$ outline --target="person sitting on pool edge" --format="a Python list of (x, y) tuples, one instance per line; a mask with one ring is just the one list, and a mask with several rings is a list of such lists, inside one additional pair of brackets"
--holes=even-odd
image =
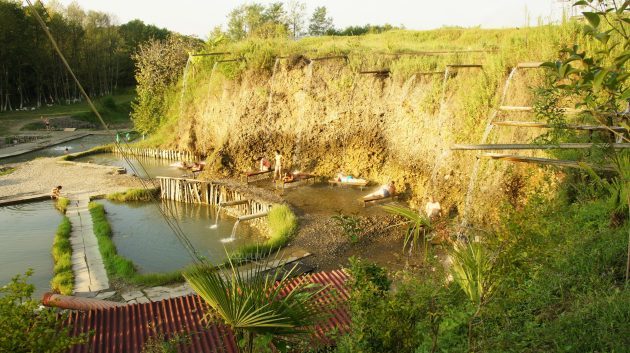
[(372, 193), (365, 196), (364, 195), (364, 199), (372, 198), (376, 197), (380, 197), (384, 198), (388, 197), (392, 197), (396, 194), (396, 190), (394, 181), (391, 181), (387, 184), (383, 185), (376, 191)]
[(60, 185), (51, 190), (51, 199), (59, 199), (60, 196), (61, 198), (61, 192), (62, 186)]

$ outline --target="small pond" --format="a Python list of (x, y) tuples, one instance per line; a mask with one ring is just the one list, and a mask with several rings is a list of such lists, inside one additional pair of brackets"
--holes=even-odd
[(352, 186), (332, 186), (326, 183), (320, 183), (321, 184), (304, 185), (284, 190), (282, 197), (301, 212), (306, 214), (333, 215), (340, 213), (347, 214), (382, 214), (383, 212), (381, 208), (375, 205), (370, 205), (363, 207), (362, 197), (378, 189), (378, 185), (370, 185), (362, 189)]
[(65, 154), (65, 149), (68, 148), (68, 153), (75, 153), (85, 151), (97, 146), (104, 145), (113, 142), (111, 136), (105, 135), (89, 135), (84, 137), (45, 148), (40, 150), (34, 151), (17, 156), (3, 159), (0, 159), (0, 164), (16, 163), (29, 161), (41, 157), (57, 157)]
[[(180, 269), (191, 263), (191, 259), (188, 253), (167, 225), (161, 215), (155, 203), (147, 202), (132, 202), (120, 203), (101, 200), (105, 207), (108, 219), (112, 227), (113, 239), (119, 254), (129, 259), (135, 263), (140, 273), (168, 272)], [(226, 250), (231, 251), (241, 246), (264, 241), (257, 230), (250, 226), (245, 222), (240, 223), (237, 229), (235, 241), (225, 243), (220, 240), (230, 237), (235, 220), (221, 212), (217, 227), (211, 227), (214, 223), (216, 214), (216, 208), (208, 205), (188, 204), (169, 201), (168, 205), (176, 215), (180, 226), (200, 255), (207, 257), (211, 263), (220, 263), (226, 259)]]
[(0, 285), (7, 284), (16, 274), (23, 274), (27, 269), (32, 268), (34, 273), (29, 282), (35, 285), (34, 298), (39, 298), (40, 295), (49, 290), (53, 272), (53, 261), (51, 252), (55, 231), (61, 221), (62, 216), (54, 207), (51, 201), (40, 202), (0, 207)]
[[(100, 153), (75, 159), (74, 162), (92, 163), (109, 166), (124, 167), (130, 175), (134, 173), (132, 167), (133, 166), (138, 172), (137, 176), (141, 178), (153, 178), (157, 176), (174, 177), (182, 177), (190, 174), (190, 172), (170, 165), (176, 162), (170, 160), (147, 157), (130, 156), (129, 158), (130, 164), (119, 154), (107, 153)], [(144, 166), (144, 171), (140, 165)]]

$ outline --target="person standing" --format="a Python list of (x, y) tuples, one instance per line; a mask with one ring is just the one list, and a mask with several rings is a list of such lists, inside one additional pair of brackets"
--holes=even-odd
[(275, 152), (275, 156), (274, 175), (274, 179), (282, 179), (282, 162), (284, 158), (283, 157), (280, 153), (280, 151), (276, 149)]

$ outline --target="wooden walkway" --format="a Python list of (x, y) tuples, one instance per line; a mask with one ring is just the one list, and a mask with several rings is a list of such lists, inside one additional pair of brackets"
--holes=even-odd
[(73, 197), (66, 213), (72, 225), (72, 229), (70, 240), (72, 247), (72, 266), (75, 278), (74, 293), (84, 293), (97, 292), (109, 288), (109, 281), (100, 252), (97, 239), (93, 231), (91, 214), (88, 209), (89, 199), (88, 195), (78, 195), (78, 197)]

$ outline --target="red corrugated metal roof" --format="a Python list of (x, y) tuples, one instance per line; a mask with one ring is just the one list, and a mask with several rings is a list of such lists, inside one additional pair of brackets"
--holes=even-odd
[[(144, 304), (132, 304), (119, 307), (86, 311), (72, 311), (66, 324), (71, 325), (74, 335), (92, 331), (93, 335), (87, 343), (73, 347), (71, 353), (139, 353), (149, 337), (161, 335), (167, 339), (176, 334), (188, 337), (188, 343), (180, 345), (178, 352), (200, 352), (237, 353), (234, 336), (230, 329), (218, 323), (209, 324), (203, 319), (208, 307), (197, 294)], [(329, 286), (318, 299), (330, 312), (330, 317), (313, 329), (313, 336), (317, 341), (328, 344), (332, 341), (325, 335), (334, 330), (340, 333), (348, 332), (350, 320), (345, 303), (348, 298), (346, 283), (348, 276), (343, 270), (331, 271), (301, 276), (292, 280), (284, 290), (285, 294), (299, 283), (306, 281)]]

